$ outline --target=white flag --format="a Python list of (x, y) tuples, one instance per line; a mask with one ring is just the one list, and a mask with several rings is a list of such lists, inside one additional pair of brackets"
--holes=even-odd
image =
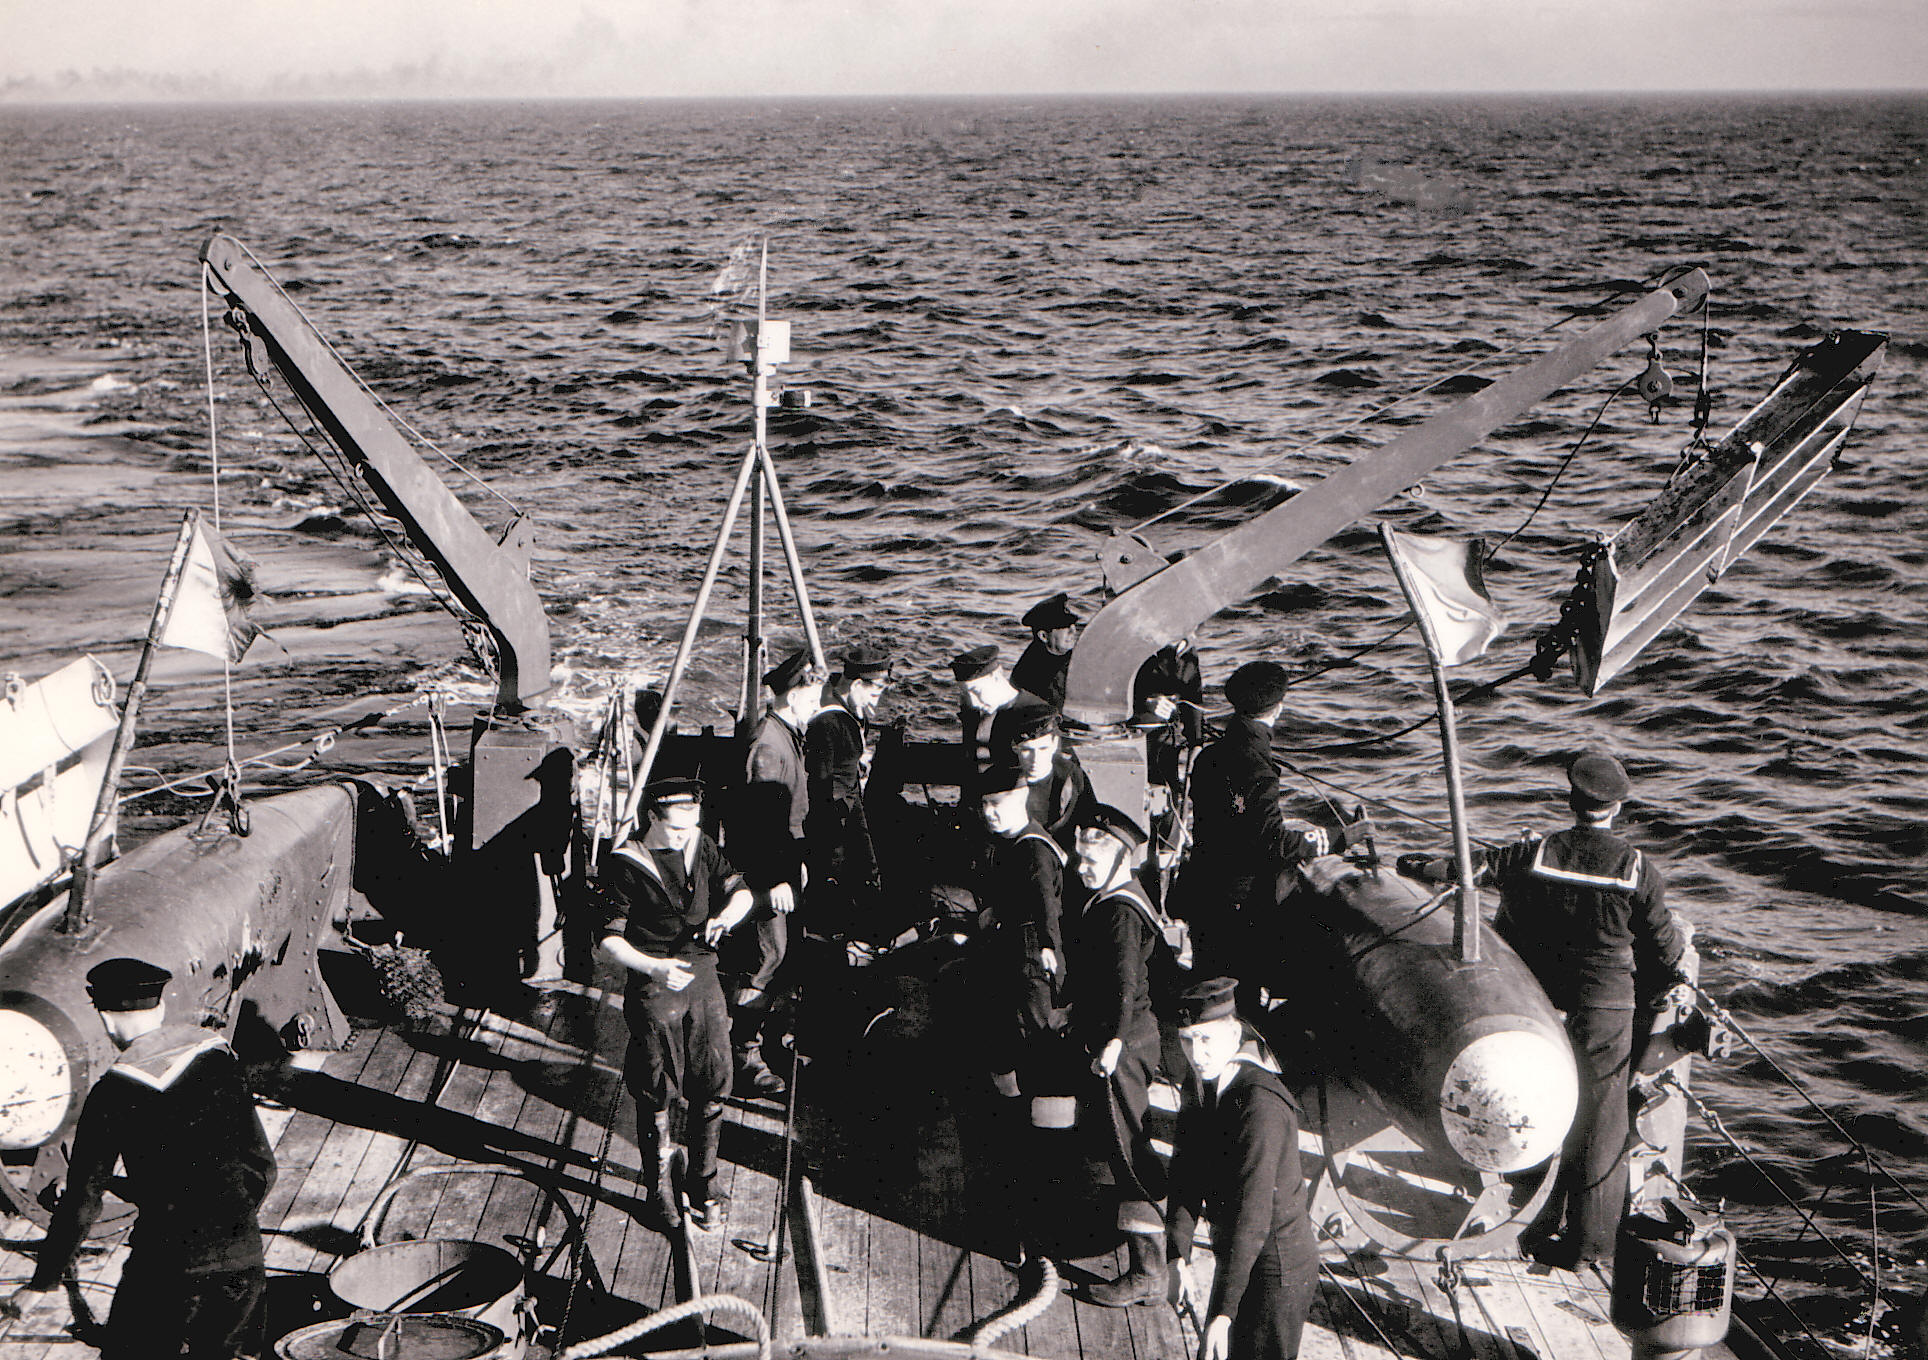
[(163, 645), (189, 649), (238, 663), (260, 630), (248, 612), (256, 596), (253, 561), (232, 550), (211, 527), (196, 519), (174, 604), (158, 642)]
[(1442, 666), (1458, 665), (1481, 656), (1506, 623), (1487, 593), (1481, 569), (1482, 544), (1399, 532), (1384, 528), (1384, 540), (1399, 569), (1414, 611), (1423, 613), (1438, 646)]

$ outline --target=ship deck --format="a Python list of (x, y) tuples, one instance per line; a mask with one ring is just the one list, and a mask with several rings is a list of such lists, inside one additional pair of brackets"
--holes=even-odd
[[(727, 1217), (716, 1231), (688, 1234), (688, 1257), (641, 1221), (633, 1116), (619, 1078), (624, 1035), (619, 993), (561, 983), (535, 1023), (470, 1011), (424, 1030), (363, 1028), (342, 1052), (302, 1055), (265, 1112), (280, 1172), (261, 1213), (268, 1243), (270, 1339), (348, 1311), (330, 1292), (327, 1271), (359, 1248), (357, 1234), (381, 1191), (402, 1172), (471, 1165), (511, 1175), (416, 1175), (392, 1198), (381, 1239), (454, 1238), (498, 1245), (541, 1242), (531, 1288), (541, 1321), (571, 1343), (604, 1334), (696, 1292), (735, 1295), (759, 1306), (790, 1355), (811, 1354), (814, 1335), (958, 1339), (1019, 1300), (1021, 1278), (988, 1252), (1004, 1209), (969, 1105), (929, 1062), (835, 1073), (828, 1062), (802, 1067), (788, 1207), (809, 1222), (770, 1260), (785, 1170), (784, 1108), (768, 1102), (732, 1102), (722, 1148)], [(1629, 1347), (1609, 1322), (1606, 1282), (1515, 1260), (1472, 1261), (1448, 1293), (1433, 1262), (1327, 1254), (1303, 1357), (1474, 1357), (1486, 1360), (1622, 1360)], [(1029, 1322), (994, 1341), (999, 1352), (1095, 1360), (1181, 1360), (1197, 1351), (1192, 1323), (1167, 1307), (1102, 1310), (1063, 1292)], [(67, 1360), (92, 1354), (44, 1310), (0, 1327), (0, 1353), (8, 1360)], [(125, 1251), (111, 1242), (80, 1261), (80, 1296), (103, 1318)], [(1102, 1244), (1061, 1264), (1067, 1284), (1117, 1272), (1123, 1253)], [(688, 1321), (623, 1348), (633, 1354), (703, 1345)], [(585, 1224), (581, 1252), (570, 1245), (563, 1215), (535, 1182), (553, 1184)], [(22, 1281), (32, 1265), (11, 1240), (0, 1251), (0, 1279)], [(709, 1343), (727, 1343), (747, 1330), (726, 1317), (710, 1325)]]

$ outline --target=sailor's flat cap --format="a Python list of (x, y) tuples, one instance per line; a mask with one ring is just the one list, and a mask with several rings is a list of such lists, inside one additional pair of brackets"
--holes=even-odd
[(1232, 978), (1219, 977), (1194, 983), (1183, 991), (1178, 998), (1176, 1021), (1181, 1028), (1236, 1016), (1235, 982)]
[(165, 986), (173, 975), (165, 968), (132, 957), (117, 957), (102, 962), (88, 971), (86, 976), (90, 998), (98, 1011), (120, 1012), (152, 1009), (160, 1004)]
[(955, 678), (960, 682), (967, 682), (988, 674), (997, 667), (999, 660), (999, 649), (993, 644), (986, 644), (965, 652), (954, 658), (950, 664)]
[(1097, 804), (1086, 813), (1080, 824), (1081, 828), (1088, 828), (1111, 835), (1133, 850), (1146, 845), (1148, 835), (1131, 816), (1116, 807), (1106, 804)]
[(893, 664), (891, 656), (881, 648), (865, 644), (860, 644), (849, 649), (843, 656), (841, 665), (843, 678), (850, 680), (870, 679), (889, 674)]
[(972, 782), (971, 790), (974, 797), (984, 799), (1017, 790), (1028, 789), (1029, 785), (1023, 769), (1014, 758), (994, 759), (988, 767), (978, 773)]
[(1568, 769), (1568, 778), (1573, 792), (1586, 800), (1603, 805), (1623, 800), (1631, 793), (1631, 782), (1622, 764), (1611, 755), (1600, 752), (1587, 752), (1575, 759)]
[(700, 803), (704, 794), (704, 786), (699, 779), (688, 777), (670, 777), (650, 782), (644, 789), (644, 802), (651, 807), (666, 807), (671, 805)]
[(1022, 616), (1021, 621), (1025, 627), (1038, 631), (1044, 631), (1076, 625), (1080, 617), (1071, 609), (1068, 594), (1061, 592), (1035, 605)]
[(1288, 673), (1284, 667), (1272, 661), (1254, 661), (1241, 666), (1226, 680), (1224, 689), (1228, 701), (1239, 713), (1249, 715), (1263, 712), (1284, 698), (1288, 685)]
[(997, 713), (993, 721), (993, 743), (1002, 742), (1012, 746), (1044, 736), (1057, 734), (1062, 730), (1058, 712), (1047, 701), (1020, 690), (1019, 696)]
[(763, 675), (761, 682), (775, 694), (782, 694), (802, 686), (809, 682), (811, 671), (811, 656), (806, 648), (789, 655)]

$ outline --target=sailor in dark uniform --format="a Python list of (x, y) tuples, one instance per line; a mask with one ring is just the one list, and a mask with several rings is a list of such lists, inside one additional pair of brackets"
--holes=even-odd
[[(1688, 941), (1664, 901), (1664, 878), (1651, 859), (1610, 829), (1632, 787), (1622, 764), (1610, 755), (1587, 752), (1569, 766), (1569, 802), (1576, 824), (1565, 830), (1485, 851), (1478, 868), (1503, 891), (1493, 927), (1520, 955), (1565, 1018), (1579, 1073), (1579, 1102), (1565, 1142), (1556, 1184), (1536, 1223), (1523, 1236), (1523, 1246), (1561, 1266), (1611, 1260), (1629, 1192), (1625, 1162), (1629, 1123), (1629, 1087), (1636, 1010), (1684, 980)], [(1410, 877), (1444, 881), (1455, 876), (1453, 860), (1402, 855), (1398, 868)]]
[(702, 786), (691, 778), (654, 781), (644, 793), (645, 825), (607, 858), (601, 879), (618, 914), (604, 927), (603, 953), (626, 969), (624, 1010), (631, 1037), (625, 1059), (624, 1079), (636, 1103), (638, 1140), (650, 1213), (663, 1223), (675, 1221), (677, 1201), (670, 1168), (671, 1109), (677, 1099), (687, 1103), (688, 1178), (685, 1186), (695, 1227), (710, 1227), (718, 1211), (712, 1190), (724, 1102), (731, 1089), (729, 1022), (717, 970), (716, 943), (753, 911), (755, 897), (700, 825)]
[(168, 1021), (163, 993), (171, 973), (139, 959), (114, 958), (88, 971), (88, 992), (121, 1056), (89, 1092), (74, 1132), (65, 1191), (52, 1216), (31, 1282), (14, 1292), (1, 1312), (14, 1317), (58, 1289), (100, 1211), (118, 1162), (126, 1168), (123, 1195), (140, 1207), (127, 1258), (112, 1304), (101, 1353), (112, 1360), (184, 1355), (209, 1360), (256, 1354), (263, 1341), (264, 1254), (257, 1210), (276, 1177), (274, 1158), (234, 1054), (217, 1032)]
[(968, 763), (966, 775), (981, 772), (991, 764), (995, 753), (992, 726), (997, 714), (1024, 693), (1012, 685), (1007, 671), (1000, 663), (999, 650), (993, 645), (987, 644), (961, 654), (951, 661), (951, 669), (961, 688), (959, 715), (963, 745)]
[(1173, 1119), (1178, 1108), (1178, 1088), (1160, 1079), (1161, 1034), (1152, 1006), (1153, 959), (1164, 948), (1163, 920), (1136, 876), (1146, 850), (1146, 834), (1125, 812), (1095, 803), (1076, 830), (1076, 872), (1091, 897), (1071, 931), (1072, 1033), (1093, 1074), (1104, 1081), (1086, 1124), (1099, 1131), (1117, 1195), (1117, 1225), (1126, 1235), (1130, 1268), (1118, 1278), (1089, 1287), (1089, 1301), (1109, 1307), (1162, 1303), (1166, 1298), (1165, 1224), (1159, 1203), (1165, 1198)]
[(1011, 683), (1019, 689), (1038, 695), (1054, 710), (1063, 708), (1067, 671), (1077, 634), (1078, 616), (1071, 608), (1068, 595), (1059, 593), (1035, 605), (1022, 616), (1021, 623), (1032, 632), (1032, 639), (1010, 672)]
[(741, 867), (746, 881), (760, 896), (754, 929), (726, 951), (725, 965), (733, 980), (733, 1035), (739, 1089), (770, 1097), (782, 1096), (788, 1088), (762, 1057), (763, 1026), (771, 1003), (770, 991), (788, 948), (788, 918), (801, 901), (808, 876), (805, 831), (810, 808), (804, 731), (819, 707), (822, 685), (808, 652), (798, 650), (761, 677), (773, 700), (751, 735), (745, 753), (744, 771), (725, 830), (731, 861)]
[[(999, 760), (976, 779), (980, 812), (993, 843), (976, 895), (989, 927), (980, 953), (984, 980), (981, 989), (989, 1032), (989, 1066), (999, 1093), (1012, 1099), (1039, 1087), (1039, 1079), (1049, 1067), (1052, 1041), (1061, 1031), (1066, 962), (1062, 916), (1066, 851), (1031, 819), (1027, 802), (1029, 785), (1015, 761)], [(1034, 1124), (1043, 1117), (1044, 1127), (1057, 1125), (1056, 1106), (1032, 1111)]]
[(1286, 947), (1277, 911), (1279, 877), (1294, 865), (1344, 849), (1372, 834), (1371, 822), (1363, 820), (1330, 831), (1313, 826), (1300, 831), (1286, 826), (1279, 806), (1280, 782), (1271, 746), (1272, 728), (1283, 709), (1288, 673), (1277, 663), (1261, 661), (1240, 666), (1227, 680), (1224, 693), (1235, 711), (1221, 736), (1202, 750), (1192, 768), (1193, 850), (1179, 885), (1185, 914), (1194, 931), (1195, 969), (1200, 976), (1230, 975), (1239, 978), (1241, 1007), (1255, 1012), (1258, 989)]
[(856, 647), (846, 654), (839, 675), (831, 682), (823, 708), (810, 721), (804, 737), (809, 810), (805, 828), (811, 867), (809, 912), (814, 928), (835, 939), (868, 938), (880, 922), (878, 863), (866, 812), (865, 783), (870, 763), (869, 729), (890, 679), (892, 659), (878, 648)]
[(1174, 865), (1184, 845), (1185, 827), (1181, 807), (1189, 783), (1191, 755), (1203, 744), (1204, 720), (1202, 670), (1190, 635), (1156, 652), (1140, 666), (1133, 683), (1133, 726), (1145, 732), (1148, 782), (1168, 790), (1168, 807), (1152, 820), (1155, 866), (1162, 871)]
[(1317, 1288), (1318, 1253), (1304, 1192), (1299, 1155), (1299, 1108), (1279, 1077), (1242, 1048), (1244, 1027), (1236, 1012), (1233, 979), (1220, 977), (1193, 985), (1180, 996), (1179, 1039), (1202, 1088), (1201, 1104), (1180, 1114), (1172, 1170), (1167, 1242), (1174, 1293), (1188, 1294), (1191, 1275), (1175, 1263), (1189, 1260), (1199, 1213), (1211, 1220), (1215, 1270), (1211, 1298), (1204, 1312), (1201, 1360), (1293, 1360)]
[(1094, 803), (1090, 782), (1074, 754), (1064, 746), (1058, 712), (1042, 700), (1020, 692), (1019, 697), (997, 714), (993, 724), (992, 745), (1000, 756), (1009, 755), (1021, 767), (1028, 784), (1027, 804), (1033, 821), (1051, 835), (1067, 853), (1074, 847), (1076, 827)]

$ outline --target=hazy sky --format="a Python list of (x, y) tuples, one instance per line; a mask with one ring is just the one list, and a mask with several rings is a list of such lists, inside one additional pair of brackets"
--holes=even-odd
[(18, 94), (99, 85), (93, 73), (188, 93), (304, 94), (659, 95), (1251, 91), (1815, 90), (1920, 89), (1928, 85), (1928, 0), (1125, 0), (0, 0), (0, 84)]

